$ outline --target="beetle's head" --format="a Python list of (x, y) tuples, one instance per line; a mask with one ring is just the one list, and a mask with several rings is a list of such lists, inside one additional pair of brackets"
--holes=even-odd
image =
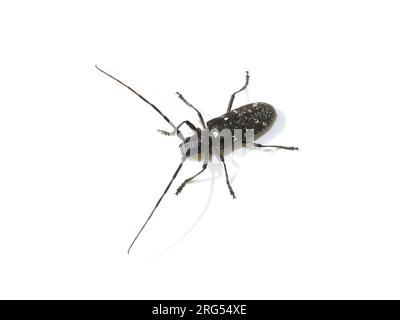
[(195, 156), (201, 153), (201, 142), (198, 135), (196, 134), (195, 134), (191, 136), (186, 138), (185, 138), (184, 142), (182, 142), (179, 146), (183, 158), (188, 158), (194, 156)]

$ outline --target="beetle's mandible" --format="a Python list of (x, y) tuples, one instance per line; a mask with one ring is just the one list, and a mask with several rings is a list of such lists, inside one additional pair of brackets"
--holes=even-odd
[[(172, 127), (172, 131), (158, 130), (165, 135), (177, 135), (182, 141), (179, 147), (182, 154), (182, 159), (172, 178), (150, 214), (130, 245), (128, 250), (128, 254), (137, 239), (149, 221), (178, 174), (187, 158), (196, 155), (203, 159), (202, 169), (192, 176), (183, 181), (176, 191), (177, 196), (182, 191), (185, 185), (197, 177), (206, 170), (210, 157), (215, 153), (223, 164), (226, 182), (229, 191), (232, 197), (235, 198), (235, 194), (231, 186), (224, 157), (224, 152), (227, 146), (249, 144), (258, 148), (273, 148), (291, 150), (298, 150), (298, 147), (275, 145), (264, 145), (254, 142), (254, 138), (264, 133), (270, 129), (274, 123), (277, 117), (275, 109), (269, 104), (262, 102), (253, 103), (242, 106), (232, 110), (232, 107), (236, 94), (246, 89), (249, 83), (249, 73), (247, 72), (244, 86), (232, 94), (229, 101), (226, 113), (221, 116), (211, 119), (206, 124), (200, 111), (186, 100), (183, 95), (177, 92), (178, 97), (189, 107), (197, 113), (202, 128), (196, 126), (191, 122), (187, 120), (176, 126), (161, 110), (129, 86), (103, 70), (96, 65), (97, 69), (108, 76), (126, 87), (160, 114), (168, 124)], [(184, 124), (194, 132), (190, 137), (185, 137), (180, 130)]]

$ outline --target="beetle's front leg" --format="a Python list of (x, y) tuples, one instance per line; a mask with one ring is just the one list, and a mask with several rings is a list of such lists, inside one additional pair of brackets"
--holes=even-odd
[(157, 131), (164, 135), (169, 136), (176, 135), (177, 131), (178, 130), (179, 130), (182, 125), (186, 124), (189, 128), (195, 132), (197, 132), (197, 129), (190, 121), (186, 120), (179, 124), (176, 130), (171, 131), (167, 131), (158, 129)]
[(200, 171), (191, 177), (186, 179), (178, 188), (175, 194), (178, 195), (182, 190), (185, 186), (186, 184), (190, 182), (198, 176), (205, 171), (208, 165), (208, 160), (209, 159), (205, 158), (202, 168)]

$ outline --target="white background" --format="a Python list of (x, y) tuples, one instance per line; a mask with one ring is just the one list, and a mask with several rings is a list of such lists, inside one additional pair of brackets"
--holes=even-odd
[[(211, 298), (240, 299), (323, 298), (400, 298), (399, 136), (400, 98), (399, 4), (395, 1), (148, 1), (10, 1), (0, 4), (0, 298)], [(215, 162), (197, 182), (188, 185), (178, 198), (173, 193), (183, 180), (200, 169), (201, 163), (188, 162), (129, 256), (125, 251), (166, 186), (180, 159), (177, 138), (160, 136), (155, 129), (170, 129), (163, 119), (130, 92), (95, 69), (96, 63), (132, 86), (158, 106), (176, 123), (186, 119), (196, 122), (196, 117), (173, 93), (178, 90), (203, 111), (207, 120), (225, 112), (231, 93), (243, 85), (245, 70), (251, 71), (249, 90), (237, 96), (235, 106), (257, 101), (269, 102), (279, 110), (279, 120), (274, 130), (260, 142), (299, 146), (301, 151), (251, 152), (226, 157), (237, 200), (232, 200), (226, 187), (221, 164)]]

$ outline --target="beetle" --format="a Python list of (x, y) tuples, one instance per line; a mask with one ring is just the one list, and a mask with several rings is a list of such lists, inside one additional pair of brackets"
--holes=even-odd
[[(176, 92), (180, 100), (197, 113), (202, 128), (197, 127), (191, 122), (187, 120), (182, 122), (177, 126), (157, 107), (132, 88), (102, 69), (95, 65), (98, 70), (124, 86), (145, 102), (164, 118), (164, 119), (173, 129), (172, 131), (158, 130), (162, 134), (169, 136), (176, 135), (183, 141), (179, 146), (182, 155), (182, 159), (167, 186), (145, 222), (129, 246), (128, 253), (144, 229), (180, 171), (184, 163), (189, 157), (194, 156), (203, 157), (203, 162), (202, 169), (192, 176), (184, 180), (177, 190), (176, 196), (182, 191), (186, 184), (193, 180), (206, 170), (209, 160), (215, 152), (223, 164), (225, 175), (226, 183), (231, 196), (235, 198), (235, 194), (230, 183), (224, 156), (227, 145), (238, 143), (242, 145), (250, 143), (253, 146), (259, 148), (273, 148), (291, 150), (298, 150), (298, 147), (277, 145), (262, 145), (253, 141), (255, 136), (258, 136), (268, 131), (272, 126), (277, 118), (277, 114), (273, 106), (264, 102), (251, 103), (232, 110), (233, 103), (236, 95), (246, 89), (249, 83), (249, 72), (246, 71), (245, 85), (231, 95), (226, 113), (210, 120), (206, 124), (200, 111), (186, 100), (181, 93)], [(193, 135), (185, 138), (180, 129), (184, 124), (193, 131)], [(222, 146), (220, 141), (224, 141)]]

